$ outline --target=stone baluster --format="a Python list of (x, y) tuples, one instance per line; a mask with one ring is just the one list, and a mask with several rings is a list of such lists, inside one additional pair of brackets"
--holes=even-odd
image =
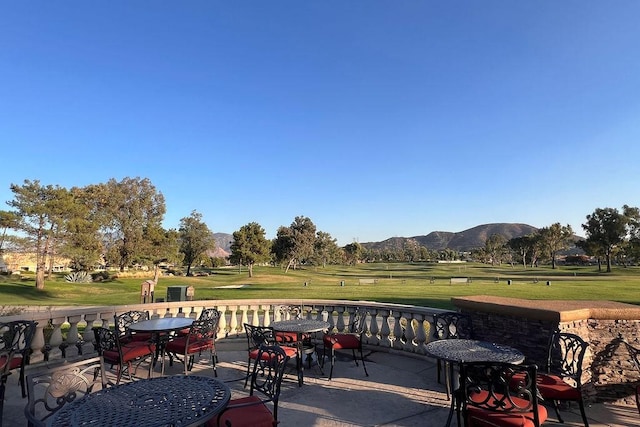
[(94, 345), (95, 336), (93, 330), (94, 324), (98, 317), (98, 313), (85, 313), (84, 318), (86, 325), (82, 336), (83, 338), (83, 343), (81, 348), (82, 354), (88, 354), (93, 353), (95, 348)]
[(45, 360), (45, 355), (43, 351), (45, 348), (46, 344), (44, 336), (44, 327), (47, 326), (47, 322), (43, 321), (38, 321), (36, 324), (36, 329), (32, 341), (31, 346), (32, 352), (30, 356), (30, 363), (36, 363), (41, 362)]
[(61, 329), (62, 325), (66, 322), (66, 316), (62, 316), (58, 317), (51, 317), (50, 323), (53, 328), (53, 330), (49, 340), (49, 347), (48, 360), (54, 360), (63, 357), (63, 352), (60, 347), (63, 342), (63, 338)]
[(379, 345), (379, 327), (377, 318), (378, 314), (378, 310), (374, 308), (368, 309), (370, 317), (369, 327), (368, 328), (370, 333), (369, 335), (365, 335), (366, 343), (373, 345)]
[(237, 315), (238, 311), (241, 307), (237, 305), (235, 305), (230, 308), (231, 311), (229, 329), (230, 334), (237, 335), (239, 332), (238, 328), (239, 326)]
[(382, 317), (381, 322), (380, 333), (380, 337), (378, 341), (378, 345), (388, 348), (392, 346), (391, 335), (389, 323), (390, 310), (386, 309), (378, 309), (378, 314)]
[(101, 327), (108, 328), (109, 328), (109, 324), (114, 320), (115, 311), (111, 311), (109, 312), (101, 312), (100, 314), (100, 318), (102, 322)]
[(239, 307), (241, 311), (241, 320), (239, 325), (243, 330), (244, 328), (244, 324), (250, 324), (248, 315), (249, 307), (248, 305), (240, 305)]
[(272, 320), (271, 314), (273, 310), (273, 316), (274, 320), (278, 320), (279, 310), (278, 311), (274, 305), (273, 308), (270, 304), (265, 306), (259, 306), (260, 308), (264, 310), (263, 325), (264, 326), (269, 326), (272, 322), (271, 318)]
[(216, 306), (215, 308), (220, 312), (220, 316), (218, 326), (219, 327), (218, 332), (218, 336), (215, 338), (219, 338), (226, 337), (228, 334), (227, 328), (226, 311), (226, 306)]
[(406, 320), (405, 336), (406, 340), (403, 344), (404, 351), (413, 352), (414, 348), (415, 332), (415, 322), (414, 318), (413, 313), (406, 312), (401, 314)]
[(78, 346), (82, 342), (79, 342), (78, 335), (78, 324), (82, 319), (82, 315), (74, 315), (68, 317), (68, 321), (70, 325), (67, 335), (65, 353), (65, 358), (75, 357), (80, 354), (80, 350)]
[(344, 307), (338, 306), (340, 307), (336, 307), (337, 317), (336, 327), (338, 332), (344, 332), (345, 330), (345, 322), (344, 317), (346, 308)]
[(397, 310), (393, 310), (391, 314), (394, 320), (393, 332), (394, 338), (392, 345), (394, 349), (403, 349), (403, 340), (407, 338), (404, 336), (404, 332), (401, 323), (401, 312)]
[(425, 314), (415, 314), (417, 323), (415, 339), (415, 352), (422, 355), (426, 354), (425, 347), (426, 343), (428, 339), (425, 328)]

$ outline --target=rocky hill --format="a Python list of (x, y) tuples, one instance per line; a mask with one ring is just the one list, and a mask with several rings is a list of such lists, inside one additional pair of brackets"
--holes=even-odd
[(494, 234), (500, 234), (504, 236), (508, 239), (525, 235), (535, 232), (537, 228), (526, 224), (506, 223), (495, 223), (481, 225), (459, 232), (434, 231), (426, 235), (416, 236), (407, 238), (403, 237), (396, 237), (385, 240), (381, 242), (374, 242), (362, 243), (362, 246), (371, 249), (395, 249), (402, 248), (406, 240), (412, 239), (431, 250), (452, 249), (458, 251), (467, 251), (476, 248), (483, 247), (487, 238)]

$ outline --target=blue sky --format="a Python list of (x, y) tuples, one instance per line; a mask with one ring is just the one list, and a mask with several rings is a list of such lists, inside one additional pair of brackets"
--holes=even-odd
[(167, 200), (166, 228), (178, 227), (179, 220), (197, 209), (213, 231), (230, 233), (252, 221), (262, 224), (269, 238), (299, 215), (310, 217), (319, 230), (328, 232), (342, 244), (424, 235), (432, 231), (460, 231), (484, 223), (515, 222), (541, 227), (555, 223), (570, 224), (579, 235), (586, 216), (599, 207), (638, 206), (640, 135), (640, 1), (371, 1), (126, 1), (5, 2), (0, 8), (0, 203), (13, 198), (8, 185), (28, 179), (72, 188), (127, 177), (149, 178)]

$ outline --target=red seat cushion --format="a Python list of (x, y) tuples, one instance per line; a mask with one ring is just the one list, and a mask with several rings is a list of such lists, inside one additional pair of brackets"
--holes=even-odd
[[(298, 342), (298, 334), (295, 332), (275, 332), (275, 337), (276, 341), (280, 344), (292, 344)], [(302, 341), (310, 339), (310, 334), (301, 334), (301, 339)]]
[[(469, 427), (492, 427), (501, 426), (510, 427), (514, 426), (525, 427), (534, 427), (534, 415), (532, 411), (524, 412), (493, 411), (474, 406), (467, 406), (467, 419), (469, 423)], [(546, 420), (548, 415), (545, 407), (538, 404), (538, 416), (541, 425)], [(474, 394), (471, 398), (472, 401), (481, 402), (485, 401), (489, 397), (486, 391)], [(513, 402), (519, 406), (526, 407), (528, 404), (528, 400), (512, 397)], [(509, 402), (505, 399), (504, 403)]]
[[(186, 348), (186, 353), (191, 354), (206, 350), (213, 348), (212, 339), (193, 340), (193, 339), (189, 341), (189, 345), (187, 349)], [(184, 354), (185, 350), (186, 342), (188, 337), (184, 336), (173, 339), (166, 344), (166, 350), (175, 353)]]
[[(294, 347), (281, 346), (287, 356), (291, 357), (295, 357), (297, 354), (297, 349)], [(259, 349), (254, 349), (249, 352), (249, 358), (254, 360), (258, 357)], [(263, 353), (262, 356), (262, 360), (266, 360), (270, 357), (268, 353)]]
[[(123, 360), (120, 362), (125, 363), (147, 355), (155, 353), (155, 345), (147, 342), (134, 342), (136, 341), (122, 345), (122, 354)], [(119, 355), (117, 349), (113, 349), (109, 350), (104, 350), (103, 355), (104, 359), (109, 363), (119, 363)]]
[(581, 394), (579, 390), (562, 380), (559, 376), (547, 374), (538, 374), (536, 379), (539, 392), (544, 399), (553, 400), (577, 400), (581, 399)]
[(13, 356), (9, 363), (9, 370), (17, 369), (18, 368), (22, 366), (23, 360), (22, 356), (18, 355), (19, 356)]
[[(221, 415), (219, 425), (216, 419), (211, 420), (207, 425), (211, 427), (218, 425), (225, 426), (227, 421), (234, 427), (272, 427), (277, 425), (272, 413), (268, 407), (261, 402), (260, 398), (254, 395), (229, 401), (230, 409), (225, 410)], [(231, 408), (236, 404), (246, 404), (248, 403), (255, 403), (254, 405)]]
[(335, 349), (358, 349), (360, 346), (360, 342), (359, 335), (346, 333), (336, 333), (332, 334), (324, 334), (323, 341), (326, 346), (331, 346)]

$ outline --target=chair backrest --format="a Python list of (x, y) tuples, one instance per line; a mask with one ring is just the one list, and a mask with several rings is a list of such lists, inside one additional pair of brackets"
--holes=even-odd
[(555, 374), (565, 379), (570, 379), (574, 381), (576, 387), (580, 387), (582, 382), (582, 370), (583, 360), (587, 350), (589, 343), (584, 341), (580, 336), (570, 333), (555, 331), (551, 337), (548, 349), (547, 372)]
[(6, 348), (0, 348), (0, 379), (3, 385), (6, 379), (6, 376), (10, 369), (10, 362), (13, 356), (14, 349), (10, 347)]
[(35, 333), (37, 322), (26, 320), (19, 320), (0, 324), (0, 349), (9, 348), (13, 348), (15, 353), (21, 354), (27, 363), (31, 352), (31, 343)]
[(141, 321), (149, 319), (149, 315), (147, 311), (133, 310), (126, 312), (119, 315), (114, 315), (116, 333), (121, 337), (125, 336), (130, 334), (128, 327), (132, 324)]
[(266, 398), (262, 402), (272, 401), (274, 406), (273, 416), (277, 421), (277, 411), (282, 379), (284, 374), (285, 367), (289, 359), (282, 347), (275, 345), (273, 346), (260, 346), (258, 352), (258, 356), (255, 361), (251, 377), (250, 395), (257, 391), (263, 394)]
[(105, 351), (112, 350), (119, 350), (119, 345), (118, 338), (115, 333), (111, 330), (107, 328), (101, 327), (93, 327), (94, 336), (96, 341), (96, 350), (101, 357)]
[(208, 309), (203, 309), (198, 318), (198, 320), (215, 320), (217, 325), (221, 314), (216, 308), (206, 308)]
[(462, 395), (463, 408), (462, 413), (467, 421), (470, 407), (480, 408), (482, 412), (474, 412), (474, 416), (480, 417), (483, 411), (515, 414), (522, 413), (533, 413), (533, 425), (540, 426), (536, 380), (537, 367), (533, 365), (517, 365), (508, 363), (488, 362), (474, 362), (470, 363), (463, 363), (461, 367), (460, 387), (459, 391)]
[(473, 335), (472, 323), (470, 315), (454, 312), (446, 312), (442, 313), (434, 314), (434, 339), (471, 339)]
[(73, 363), (67, 363), (36, 373), (27, 375), (28, 402), (25, 408), (25, 414), (30, 424), (37, 425), (45, 425), (48, 418), (65, 405), (90, 393), (106, 387), (107, 385), (103, 361), (100, 356)]
[(366, 326), (366, 318), (368, 314), (367, 310), (363, 308), (360, 308), (355, 311), (351, 317), (348, 327), (348, 332), (357, 334), (361, 334), (365, 332)]
[(195, 320), (190, 327), (186, 342), (188, 347), (190, 342), (199, 341), (212, 340), (211, 345), (213, 345), (217, 333), (218, 325), (218, 318), (213, 320)]
[(281, 320), (300, 319), (302, 318), (302, 310), (300, 306), (285, 305), (281, 305), (276, 308)]
[(274, 334), (273, 328), (264, 326), (256, 326), (244, 323), (244, 328), (247, 336), (248, 348), (250, 351), (258, 348), (262, 346), (272, 346), (276, 344)]

